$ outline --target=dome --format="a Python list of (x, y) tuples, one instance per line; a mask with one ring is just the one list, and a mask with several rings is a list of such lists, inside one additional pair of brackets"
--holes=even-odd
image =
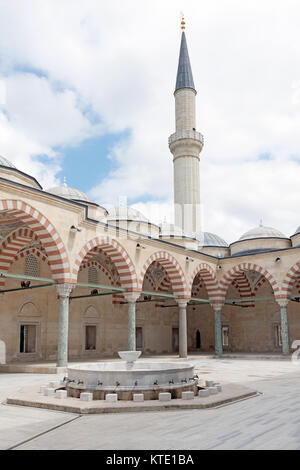
[(108, 220), (129, 220), (138, 221), (142, 222), (149, 223), (149, 219), (148, 219), (139, 211), (131, 207), (123, 205), (120, 206), (114, 207), (109, 210), (109, 213)]
[(296, 230), (294, 234), (294, 235), (299, 234), (300, 234), (300, 225)]
[(252, 239), (259, 238), (287, 238), (285, 235), (278, 230), (270, 227), (266, 227), (261, 225), (259, 226), (254, 228), (248, 231), (242, 235), (239, 239), (239, 241)]
[(201, 232), (197, 234), (196, 233), (196, 238), (199, 242), (201, 246), (206, 247), (207, 246), (223, 247), (227, 248), (228, 246), (227, 242), (217, 235), (213, 233), (209, 232)]
[(85, 193), (77, 189), (67, 186), (66, 181), (64, 181), (63, 185), (51, 188), (46, 191), (55, 195), (71, 200), (88, 202), (89, 203), (93, 203)]
[(8, 160), (4, 157), (2, 156), (0, 156), (0, 166), (9, 167), (7, 168), (12, 168), (16, 169), (16, 167)]

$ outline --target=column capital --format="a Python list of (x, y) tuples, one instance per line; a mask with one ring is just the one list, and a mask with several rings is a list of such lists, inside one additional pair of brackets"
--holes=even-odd
[(191, 299), (180, 298), (179, 299), (175, 299), (175, 300), (178, 304), (179, 308), (186, 308), (188, 303), (190, 300)]
[(122, 294), (129, 304), (130, 303), (135, 303), (140, 296), (141, 294), (141, 292), (123, 292)]
[(76, 284), (73, 284), (66, 283), (62, 284), (59, 284), (56, 286), (58, 294), (61, 297), (67, 298), (75, 287), (76, 287)]
[(283, 299), (275, 299), (277, 303), (278, 303), (280, 307), (287, 307), (288, 303), (289, 303), (289, 299), (285, 298), (281, 298)]
[(212, 308), (214, 311), (215, 312), (221, 311), (223, 307), (224, 304), (222, 303), (212, 303), (210, 304)]

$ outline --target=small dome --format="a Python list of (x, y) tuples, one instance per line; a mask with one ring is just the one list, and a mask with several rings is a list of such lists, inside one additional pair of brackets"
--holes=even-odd
[(248, 231), (242, 235), (239, 239), (239, 241), (258, 238), (287, 238), (285, 235), (278, 230), (270, 227), (266, 227), (261, 225), (259, 226), (254, 228)]
[(300, 234), (300, 225), (296, 230), (294, 234), (294, 235), (299, 234)]
[(221, 247), (226, 247), (227, 249), (228, 245), (227, 242), (217, 235), (213, 233), (207, 232), (201, 232), (196, 234), (196, 238), (199, 242), (201, 246), (206, 247), (210, 246)]
[(71, 200), (77, 201), (81, 201), (93, 203), (85, 193), (77, 189), (67, 186), (66, 181), (64, 181), (63, 185), (51, 188), (46, 191), (50, 193), (51, 193), (57, 196), (58, 196)]
[(139, 211), (131, 207), (123, 205), (115, 207), (114, 207), (109, 210), (109, 213), (108, 220), (131, 220), (144, 222), (149, 223), (149, 219), (148, 219)]
[(2, 156), (0, 156), (0, 166), (11, 168), (17, 169), (16, 168), (9, 160), (8, 160), (4, 157)]

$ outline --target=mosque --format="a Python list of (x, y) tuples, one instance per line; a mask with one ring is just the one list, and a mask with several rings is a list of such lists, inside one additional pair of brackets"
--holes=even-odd
[(157, 226), (132, 207), (120, 206), (108, 211), (93, 201), (82, 191), (69, 187), (65, 182), (60, 186), (44, 190), (34, 177), (21, 171), (5, 158), (0, 158), (0, 363), (18, 363), (36, 361), (56, 361), (58, 366), (66, 366), (68, 359), (95, 359), (115, 354), (119, 350), (141, 350), (146, 354), (178, 353), (180, 357), (202, 352), (220, 355), (230, 352), (251, 352), (289, 354), (293, 340), (300, 339), (299, 303), (300, 299), (300, 226), (290, 238), (274, 228), (260, 226), (249, 230), (229, 245), (218, 235), (200, 231), (200, 156), (204, 139), (196, 128), (195, 115), (196, 91), (189, 57), (183, 19), (179, 60), (175, 92), (175, 131), (168, 139), (174, 165), (174, 224)]

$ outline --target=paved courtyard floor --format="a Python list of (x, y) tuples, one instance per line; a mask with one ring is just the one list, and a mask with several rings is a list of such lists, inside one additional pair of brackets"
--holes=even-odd
[[(215, 409), (203, 410), (167, 411), (83, 416), (61, 412), (2, 404), (7, 396), (19, 388), (34, 384), (43, 384), (59, 376), (34, 374), (0, 374), (0, 448), (33, 449), (124, 449), (128, 450), (139, 449), (171, 450), (180, 449), (300, 449), (300, 363), (296, 365), (289, 361), (254, 359), (212, 359), (193, 355), (189, 361), (194, 363), (199, 375), (208, 379), (245, 384), (261, 392), (259, 396)], [(177, 360), (165, 357), (146, 360)]]

